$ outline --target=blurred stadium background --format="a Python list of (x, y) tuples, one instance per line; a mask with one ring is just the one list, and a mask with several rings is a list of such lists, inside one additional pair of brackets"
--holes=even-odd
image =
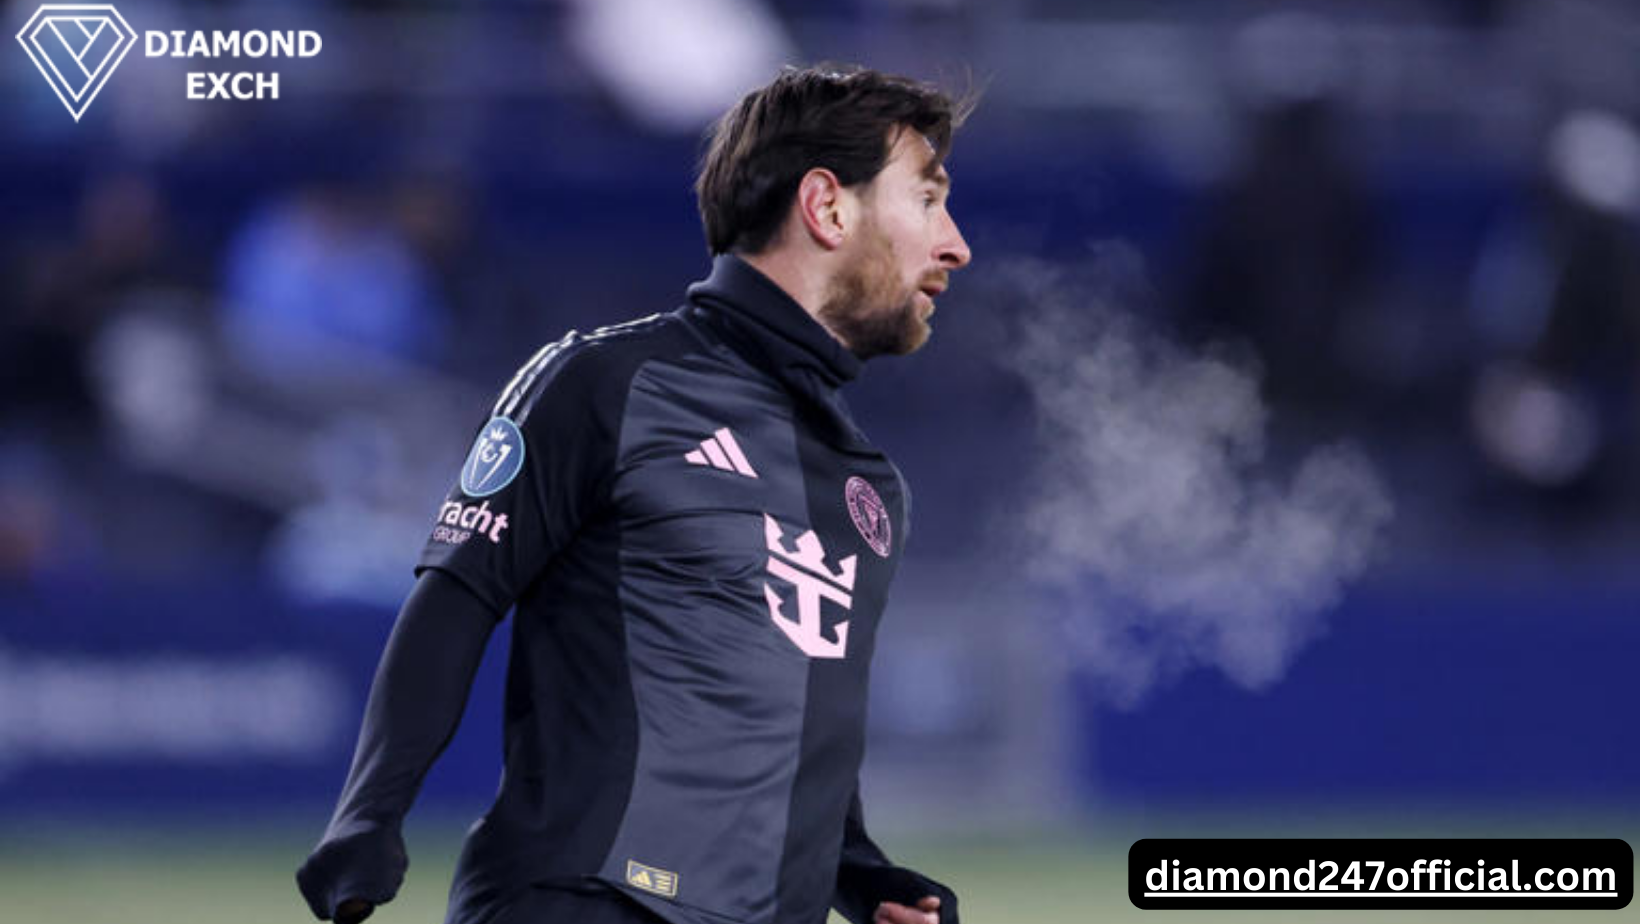
[[(1070, 2), (1063, 0), (574, 0), (485, 3), (311, 0), (297, 4), (119, 2), (133, 29), (317, 29), (325, 42), (318, 58), (261, 62), (129, 57), (82, 120), (71, 120), (17, 46), (0, 58), (0, 912), (0, 921), (297, 921), (307, 918), (291, 879), (340, 788), (368, 680), (429, 522), (494, 391), (539, 342), (672, 307), (706, 266), (689, 183), (705, 122), (785, 61), (847, 60), (986, 91), (953, 155), (954, 207), (977, 257), (941, 304), (935, 339), (916, 357), (874, 364), (849, 395), (863, 426), (896, 458), (916, 491), (915, 531), (879, 652), (866, 796), (881, 841), (958, 889), (969, 920), (1062, 922), (1125, 919), (1125, 848), (1139, 836), (1634, 836), (1640, 816), (1640, 745), (1633, 734), (1640, 621), (1640, 7), (1616, 0), (1346, 3)], [(1079, 612), (1106, 606), (1091, 572), (1085, 598), (1036, 585), (1018, 562), (1040, 431), (1028, 371), (999, 361), (1030, 309), (998, 270), (1026, 257), (1075, 272), (1127, 266), (1121, 306), (1180, 344), (1228, 343), (1260, 368), (1272, 465), (1332, 439), (1351, 439), (1381, 475), (1395, 510), (1364, 570), (1324, 602), (1276, 673), (1246, 686), (1208, 657), (1184, 658), (1119, 697), (1078, 652)], [(411, 826), (411, 883), (383, 921), (438, 920), (458, 837), (496, 784), (503, 638), (497, 638), (460, 734), (429, 780)], [(188, 102), (181, 91), (186, 70), (279, 69), (278, 102)], [(18, 30), (36, 5), (12, 2), (3, 20)]]

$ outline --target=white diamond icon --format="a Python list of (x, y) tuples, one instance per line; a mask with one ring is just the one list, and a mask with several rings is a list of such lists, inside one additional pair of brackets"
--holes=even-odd
[(112, 5), (79, 5), (47, 4), (40, 7), (16, 37), (75, 120), (79, 120), (137, 39), (136, 34)]

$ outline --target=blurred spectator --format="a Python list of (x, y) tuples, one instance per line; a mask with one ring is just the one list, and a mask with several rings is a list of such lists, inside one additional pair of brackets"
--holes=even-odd
[(0, 317), (0, 458), (0, 576), (18, 578), (89, 559), (102, 532), (85, 526), (102, 515), (98, 484), (121, 479), (112, 468), (109, 422), (94, 361), (96, 340), (138, 301), (155, 291), (176, 286), (180, 272), (173, 257), (164, 198), (149, 178), (135, 173), (92, 178), (81, 197), (74, 239), (27, 244), (14, 255), (15, 264), (7, 276), (15, 288), (14, 310)]
[(427, 274), (427, 281), (436, 302), (449, 307), (450, 323), (459, 325), (462, 335), (448, 338), (439, 355), (442, 367), (485, 389), (493, 388), (495, 376), (521, 362), (520, 346), (533, 350), (532, 338), (559, 336), (540, 315), (548, 307), (529, 283), (536, 278), (525, 267), (539, 268), (537, 262), (475, 216), (475, 200), (466, 177), (450, 170), (436, 169), (412, 172), (394, 186), (391, 205), (394, 219), (412, 253)]
[(158, 282), (171, 271), (166, 265), (167, 225), (160, 194), (145, 176), (119, 175), (92, 180), (81, 202), (77, 240), (67, 243), (51, 242), (20, 253), (11, 276), (20, 288), (16, 311), (0, 317), (0, 420), (28, 419), (36, 426), (49, 427), (59, 420), (72, 420), (74, 431), (95, 430), (96, 408), (86, 360), (87, 347), (120, 306), (123, 294)]
[(1561, 118), (1547, 136), (1540, 177), (1522, 212), (1502, 220), (1481, 253), (1473, 283), (1471, 317), (1490, 354), (1476, 380), (1470, 414), (1475, 440), (1494, 471), (1557, 509), (1609, 516), (1612, 501), (1633, 497), (1638, 484), (1633, 474), (1640, 450), (1640, 253), (1640, 136), (1628, 121), (1608, 112), (1578, 111)]
[(1250, 340), (1264, 365), (1266, 393), (1278, 407), (1327, 413), (1349, 410), (1363, 385), (1352, 371), (1361, 365), (1350, 357), (1351, 313), (1366, 311), (1381, 271), (1377, 222), (1365, 194), (1333, 145), (1331, 105), (1320, 98), (1277, 105), (1254, 115), (1251, 146), (1242, 169), (1209, 200), (1207, 222), (1186, 295), (1187, 322), (1209, 336)]
[(426, 363), (440, 358), (447, 329), (446, 313), (431, 289), (426, 272), (393, 221), (365, 197), (333, 187), (312, 186), (298, 190), (253, 213), (230, 245), (225, 260), (225, 334), (236, 359), (271, 381), (319, 379), (379, 360)]

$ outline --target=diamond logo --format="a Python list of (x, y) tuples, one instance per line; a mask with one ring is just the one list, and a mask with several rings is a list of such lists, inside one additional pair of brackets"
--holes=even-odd
[(137, 39), (136, 34), (112, 5), (48, 4), (41, 6), (17, 35), (18, 40), (76, 121), (80, 119)]

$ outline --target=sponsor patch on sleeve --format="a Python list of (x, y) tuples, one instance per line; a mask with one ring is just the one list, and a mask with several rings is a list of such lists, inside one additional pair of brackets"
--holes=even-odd
[(499, 544), (502, 536), (510, 524), (506, 513), (490, 511), (488, 500), (476, 505), (449, 501), (441, 505), (432, 535), (433, 541), (451, 545), (459, 545), (476, 535), (484, 536), (493, 544)]

